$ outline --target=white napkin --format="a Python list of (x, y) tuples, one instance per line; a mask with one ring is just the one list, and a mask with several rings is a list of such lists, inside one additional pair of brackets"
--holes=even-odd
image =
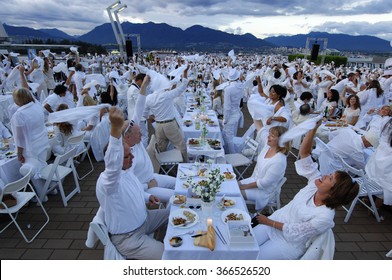
[(279, 137), (279, 146), (284, 146), (284, 142), (285, 143), (305, 134), (309, 131), (313, 129), (316, 125), (317, 122), (322, 119), (322, 116), (318, 116), (313, 118), (312, 118), (305, 121), (300, 124), (299, 125), (292, 128), (287, 131)]

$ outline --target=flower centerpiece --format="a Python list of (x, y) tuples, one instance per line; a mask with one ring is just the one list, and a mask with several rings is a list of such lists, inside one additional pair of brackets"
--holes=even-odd
[(220, 188), (221, 185), (224, 180), (224, 176), (221, 173), (219, 168), (215, 168), (215, 169), (210, 170), (207, 175), (203, 180), (196, 182), (192, 181), (192, 179), (188, 179), (187, 181), (191, 187), (193, 193), (201, 197), (202, 202), (212, 202), (212, 204), (215, 200), (215, 197)]

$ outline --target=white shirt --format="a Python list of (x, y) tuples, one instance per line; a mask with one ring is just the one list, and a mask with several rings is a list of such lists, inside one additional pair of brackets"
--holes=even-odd
[[(48, 104), (54, 112), (56, 111), (58, 107), (61, 103), (62, 99), (58, 94), (52, 93), (54, 94), (51, 94), (44, 100), (43, 105)], [(44, 108), (44, 110), (46, 114), (46, 116), (49, 112)]]
[(230, 82), (229, 86), (227, 86), (224, 90), (224, 98), (223, 111), (225, 120), (229, 118), (234, 114), (239, 114), (240, 108), (240, 102), (244, 95), (244, 87), (242, 83), (238, 82)]
[(134, 156), (132, 167), (132, 171), (142, 184), (148, 184), (153, 178), (154, 180), (154, 171), (152, 163), (150, 158), (147, 152), (142, 143), (138, 143), (132, 147), (132, 153)]
[(282, 230), (278, 230), (269, 226), (268, 236), (277, 243), (283, 243), (288, 250), (284, 251), (289, 257), (301, 255), (305, 252), (308, 240), (320, 234), (325, 232), (334, 227), (334, 222), (335, 210), (329, 208), (324, 205), (317, 207), (314, 203), (313, 197), (317, 190), (315, 182), (321, 175), (317, 168), (317, 164), (315, 164), (310, 156), (295, 162), (296, 170), (298, 174), (308, 179), (308, 184), (296, 194), (292, 201), (282, 208), (274, 212), (269, 218), (285, 224)]
[(185, 90), (188, 84), (188, 80), (183, 78), (183, 80), (175, 89), (167, 91), (162, 90), (154, 92), (154, 93), (147, 96), (145, 104), (145, 110), (143, 116), (147, 116), (150, 111), (155, 117), (155, 121), (165, 121), (173, 119), (176, 117), (174, 103), (174, 98), (181, 95)]
[(97, 182), (96, 191), (98, 200), (105, 216), (105, 220), (108, 230), (111, 234), (121, 234), (133, 231), (141, 226), (145, 221), (147, 216), (146, 203), (150, 195), (144, 192), (140, 182), (130, 170), (122, 170), (124, 151), (122, 143), (122, 138), (118, 139), (111, 136), (109, 141), (109, 145), (105, 157), (105, 169), (100, 175)]
[(279, 153), (275, 154), (272, 158), (265, 158), (266, 154), (270, 148), (269, 146), (265, 146), (258, 156), (256, 165), (252, 176), (256, 182), (258, 191), (256, 197), (251, 198), (256, 200), (256, 209), (263, 209), (274, 196), (277, 187), (279, 182), (284, 176), (286, 170), (287, 164), (287, 157), (283, 153)]
[(140, 92), (140, 88), (136, 83), (132, 83), (127, 92), (127, 105), (128, 119), (131, 119), (133, 115), (135, 110), (136, 102), (138, 98)]

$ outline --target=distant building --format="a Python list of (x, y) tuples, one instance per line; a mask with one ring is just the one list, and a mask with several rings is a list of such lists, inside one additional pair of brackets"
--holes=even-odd
[(345, 64), (349, 67), (358, 67), (356, 68), (363, 67), (369, 68), (371, 69), (384, 68), (385, 60), (386, 62), (387, 57), (373, 56), (375, 57), (348, 57), (347, 64)]

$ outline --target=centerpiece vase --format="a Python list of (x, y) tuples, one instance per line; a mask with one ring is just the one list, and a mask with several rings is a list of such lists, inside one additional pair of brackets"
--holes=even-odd
[(213, 213), (213, 209), (215, 201), (215, 197), (212, 199), (208, 201), (205, 201), (202, 196), (201, 201), (201, 205), (202, 211), (204, 218), (212, 217)]

